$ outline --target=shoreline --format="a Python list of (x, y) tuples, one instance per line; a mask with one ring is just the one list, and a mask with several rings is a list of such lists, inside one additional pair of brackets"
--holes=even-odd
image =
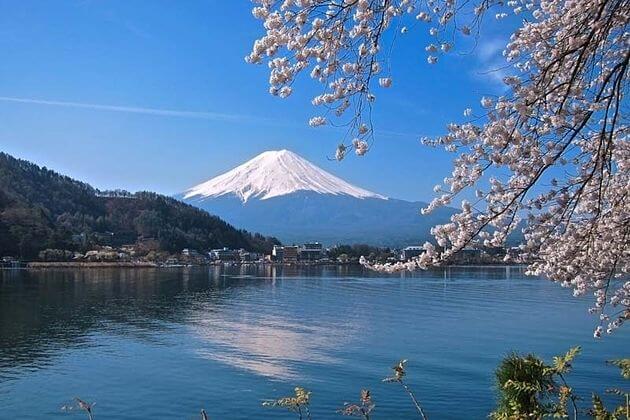
[(354, 266), (361, 265), (357, 262), (347, 263), (273, 263), (266, 262), (264, 263), (258, 262), (230, 262), (206, 264), (169, 264), (149, 262), (29, 262), (15, 268), (29, 269), (52, 268), (179, 268), (202, 267), (220, 267), (225, 266), (229, 267), (248, 266), (266, 266), (289, 267), (304, 267), (327, 266)]
[(22, 268), (28, 269), (51, 268), (151, 268), (160, 267), (160, 265), (152, 262), (27, 262)]
[[(77, 269), (120, 268), (169, 268), (214, 267), (266, 266), (287, 267), (309, 267), (332, 266), (342, 267), (345, 266), (360, 266), (359, 262), (337, 263), (328, 262), (326, 263), (268, 263), (254, 262), (244, 263), (228, 262), (216, 264), (167, 264), (151, 262), (139, 261), (137, 262), (32, 262), (22, 263), (18, 266), (9, 267), (0, 267), (0, 269), (12, 270), (13, 269), (46, 269), (69, 268)], [(442, 269), (451, 268), (495, 268), (522, 267), (528, 265), (524, 263), (506, 264), (488, 263), (490, 264), (456, 264), (439, 267), (433, 267)]]

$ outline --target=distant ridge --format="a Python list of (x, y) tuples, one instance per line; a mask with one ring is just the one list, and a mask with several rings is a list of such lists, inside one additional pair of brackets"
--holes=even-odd
[(339, 243), (362, 243), (385, 246), (401, 246), (420, 243), (431, 239), (430, 230), (434, 225), (446, 222), (456, 210), (449, 208), (439, 209), (431, 215), (421, 216), (420, 210), (426, 203), (405, 201), (386, 197), (351, 184), (323, 170), (297, 154), (287, 150), (265, 152), (229, 171), (191, 188), (176, 197), (219, 216), (236, 225), (277, 237), (285, 243), (298, 243), (308, 241), (319, 241), (327, 245)]

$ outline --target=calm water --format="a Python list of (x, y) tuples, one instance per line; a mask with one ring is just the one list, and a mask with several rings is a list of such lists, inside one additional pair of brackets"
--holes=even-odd
[(503, 355), (510, 350), (532, 351), (548, 358), (578, 344), (584, 347), (569, 381), (584, 396), (623, 384), (616, 370), (603, 364), (606, 359), (629, 355), (630, 335), (628, 328), (602, 341), (592, 340), (593, 319), (586, 312), (588, 301), (572, 299), (571, 292), (541, 279), (525, 278), (519, 268), (463, 268), (386, 277), (364, 272), (359, 268), (244, 268), (210, 269), (19, 271), (0, 271), (0, 419), (83, 418), (79, 413), (65, 413), (60, 408), (76, 396), (95, 402), (95, 419), (198, 419), (199, 408), (205, 407), (213, 419), (294, 418), (289, 413), (261, 407), (261, 400), (290, 394), (294, 386), (301, 385), (313, 391), (312, 408), (315, 418), (338, 418), (334, 411), (346, 401), (356, 401), (361, 386), (370, 388), (376, 401), (375, 419), (415, 418), (412, 406), (396, 384), (381, 383), (395, 360), (409, 358), (409, 381), (431, 419), (484, 418), (494, 405), (493, 370)]

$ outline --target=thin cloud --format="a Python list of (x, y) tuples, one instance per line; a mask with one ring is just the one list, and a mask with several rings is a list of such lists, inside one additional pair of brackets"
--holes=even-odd
[[(293, 121), (285, 121), (267, 118), (248, 115), (198, 111), (188, 111), (165, 109), (87, 103), (29, 98), (12, 97), (0, 96), (0, 102), (40, 105), (113, 112), (150, 115), (168, 117), (199, 119), (232, 123), (247, 123), (271, 126), (309, 130), (313, 129), (306, 124), (300, 124)], [(418, 138), (418, 133), (403, 132), (397, 131), (377, 129), (375, 132), (376, 135), (387, 137), (395, 137)], [(328, 127), (329, 130), (341, 132), (347, 130), (343, 127)]]
[(473, 73), (475, 77), (486, 81), (493, 85), (498, 91), (503, 92), (508, 89), (503, 80), (507, 75), (511, 74), (512, 66), (508, 64), (501, 53), (508, 42), (499, 38), (495, 38), (486, 41), (479, 44), (476, 50), (476, 57), (477, 65)]
[(88, 103), (49, 100), (0, 96), (0, 102), (6, 102), (28, 104), (42, 105), (105, 111), (172, 117), (200, 119), (229, 122), (267, 122), (266, 119), (244, 115), (213, 112), (197, 111), (187, 111), (164, 109), (126, 106), (109, 105)]
[(497, 57), (500, 51), (504, 49), (507, 43), (505, 40), (496, 38), (494, 39), (488, 40), (479, 44), (476, 49), (476, 53), (479, 60), (484, 62)]
[(388, 137), (400, 137), (411, 138), (416, 139), (422, 136), (417, 133), (408, 132), (404, 132), (388, 130), (384, 130), (376, 129), (374, 133), (376, 135)]

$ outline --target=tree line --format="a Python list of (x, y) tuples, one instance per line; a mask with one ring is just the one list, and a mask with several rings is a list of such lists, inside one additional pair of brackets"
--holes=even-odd
[(162, 251), (179, 252), (183, 247), (203, 250), (222, 247), (239, 248), (260, 252), (269, 252), (274, 244), (280, 244), (277, 239), (235, 228), (218, 217), (169, 197), (151, 192), (130, 193), (120, 190), (112, 192), (102, 192), (84, 183), (24, 160), (17, 159), (5, 153), (0, 153), (0, 255), (31, 259), (35, 258), (43, 249), (58, 249), (81, 252), (98, 245), (108, 245), (117, 246), (136, 243), (143, 240), (152, 240)]

